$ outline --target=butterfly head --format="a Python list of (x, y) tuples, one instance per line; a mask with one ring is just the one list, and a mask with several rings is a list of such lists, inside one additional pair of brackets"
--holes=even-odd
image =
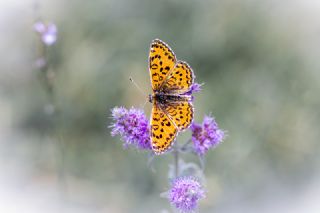
[(152, 94), (149, 94), (148, 97), (149, 102), (152, 103), (153, 102), (153, 98)]

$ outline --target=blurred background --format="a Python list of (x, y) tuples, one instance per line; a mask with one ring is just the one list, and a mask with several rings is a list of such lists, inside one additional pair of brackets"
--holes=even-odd
[[(148, 155), (140, 151), (123, 149), (119, 137), (110, 137), (110, 109), (115, 106), (140, 107), (146, 99), (129, 81), (130, 75), (147, 94), (151, 92), (147, 62), (149, 45), (152, 39), (160, 38), (171, 46), (179, 59), (187, 61), (193, 68), (199, 83), (204, 83), (203, 91), (195, 95), (195, 121), (201, 122), (205, 114), (212, 113), (221, 128), (228, 131), (228, 137), (219, 147), (208, 153), (205, 171), (207, 198), (200, 202), (200, 212), (320, 212), (320, 157), (319, 153), (320, 97), (320, 2), (309, 0), (262, 1), (254, 0), (226, 0), (222, 1), (172, 0), (157, 1), (139, 0), (110, 0), (80, 1), (45, 0), (39, 1), (0, 0), (0, 50), (2, 55), (0, 69), (0, 212), (167, 212), (173, 212), (168, 201), (158, 195), (168, 189), (168, 166), (173, 160), (170, 155), (156, 158), (153, 171), (147, 167)], [(34, 64), (39, 55), (40, 38), (33, 30), (34, 21), (39, 17), (46, 22), (54, 22), (58, 28), (57, 43), (47, 49), (50, 71), (53, 75), (52, 93), (48, 93), (41, 74)], [(146, 105), (145, 112), (149, 116), (150, 104)], [(177, 140), (181, 141), (191, 133), (186, 133)], [(198, 161), (184, 156), (186, 161)]]

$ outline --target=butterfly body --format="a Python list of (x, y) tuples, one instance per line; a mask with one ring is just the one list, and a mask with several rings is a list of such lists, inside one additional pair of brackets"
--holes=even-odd
[(156, 104), (163, 105), (164, 105), (176, 102), (187, 101), (191, 101), (191, 96), (187, 95), (174, 95), (163, 93), (156, 93), (153, 95), (149, 95), (149, 102)]
[(153, 104), (150, 121), (151, 129), (151, 143), (153, 151), (157, 154), (161, 154), (170, 149), (178, 133), (189, 127), (193, 119), (193, 108), (191, 95), (187, 94), (191, 87), (194, 81), (194, 76), (191, 67), (185, 62), (176, 60), (176, 56), (167, 44), (158, 39), (152, 41), (150, 48), (149, 61), (149, 67), (151, 82), (153, 93), (149, 97), (149, 101)]

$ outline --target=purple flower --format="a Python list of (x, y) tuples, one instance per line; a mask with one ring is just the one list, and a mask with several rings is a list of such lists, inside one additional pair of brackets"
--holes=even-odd
[(168, 198), (171, 204), (181, 211), (184, 212), (189, 212), (194, 210), (198, 207), (197, 206), (199, 200), (205, 197), (205, 192), (202, 187), (200, 183), (193, 177), (191, 176), (187, 176), (189, 177), (183, 177), (177, 178), (173, 181), (171, 189), (169, 191)]
[(51, 23), (47, 24), (47, 25), (42, 22), (39, 21), (35, 23), (33, 27), (34, 27), (34, 30), (40, 34), (42, 42), (46, 45), (49, 46), (55, 43), (57, 39), (57, 28), (55, 24)]
[(111, 134), (112, 136), (119, 135), (124, 142), (124, 147), (126, 148), (130, 145), (142, 150), (151, 150), (150, 131), (148, 121), (142, 110), (138, 109), (131, 108), (129, 110), (123, 107), (116, 107), (112, 109), (112, 116), (114, 123), (110, 126), (112, 129)]
[(202, 84), (194, 83), (193, 82), (192, 86), (191, 86), (189, 91), (183, 94), (186, 95), (192, 95), (194, 93), (201, 91), (201, 88)]
[(210, 148), (214, 148), (215, 147), (219, 144), (221, 143), (225, 136), (225, 132), (223, 130), (219, 129), (218, 125), (214, 119), (214, 118), (209, 116), (205, 116), (202, 125), (196, 123), (192, 123), (191, 127), (192, 135), (193, 146), (195, 151), (198, 155), (204, 155)]

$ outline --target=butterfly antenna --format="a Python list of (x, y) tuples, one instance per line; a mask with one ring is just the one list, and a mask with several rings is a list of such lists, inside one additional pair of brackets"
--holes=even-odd
[(148, 101), (147, 98), (142, 106), (142, 108), (146, 108), (145, 107)]
[[(149, 97), (147, 95), (138, 85), (132, 78), (132, 77), (129, 78), (130, 80), (135, 86), (144, 97)], [(144, 108), (146, 104), (148, 101), (148, 100), (147, 98), (145, 102), (142, 107), (143, 108)]]
[(142, 94), (145, 96), (146, 96), (145, 92), (137, 85), (139, 84), (135, 84), (137, 83), (132, 79), (132, 77), (129, 78), (130, 80), (136, 87), (140, 92)]

